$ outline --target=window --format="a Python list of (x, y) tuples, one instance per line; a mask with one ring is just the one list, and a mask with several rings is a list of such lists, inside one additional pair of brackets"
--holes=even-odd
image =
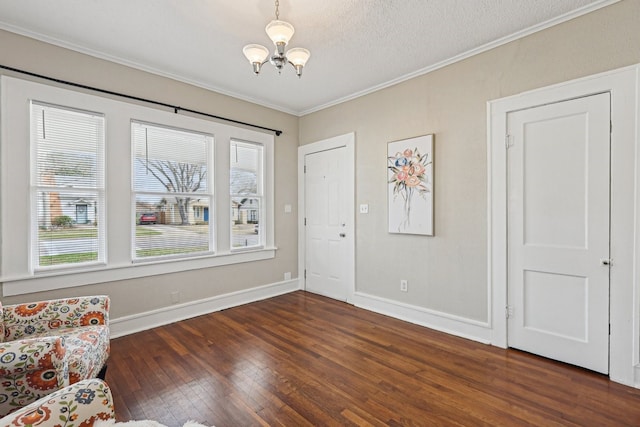
[(201, 252), (208, 252), (213, 250), (210, 228), (209, 208), (212, 204), (213, 196), (210, 190), (209, 179), (213, 172), (208, 160), (213, 141), (212, 136), (199, 133), (136, 122), (132, 122), (132, 138), (134, 150), (133, 163), (134, 178), (133, 183), (135, 212), (134, 225), (135, 229), (134, 252), (134, 259), (150, 257), (191, 254)]
[[(274, 135), (180, 114), (1, 75), (0, 172), (0, 279), (3, 295), (7, 296), (206, 268), (270, 259), (275, 257), (273, 201)], [(230, 189), (229, 175), (244, 177), (239, 182), (250, 183)], [(232, 218), (235, 213), (243, 222), (236, 225)]]
[(105, 120), (103, 116), (95, 113), (70, 109), (36, 102), (31, 102), (31, 144), (33, 152), (32, 175), (32, 203), (34, 207), (32, 211), (33, 236), (32, 263), (35, 269), (104, 261), (104, 231), (101, 219), (104, 208), (104, 158), (103, 153)]
[(262, 214), (263, 198), (263, 148), (261, 144), (243, 142), (232, 140), (230, 152), (230, 186), (232, 221), (231, 238), (233, 249), (256, 247), (261, 245), (261, 238), (263, 233), (260, 226)]

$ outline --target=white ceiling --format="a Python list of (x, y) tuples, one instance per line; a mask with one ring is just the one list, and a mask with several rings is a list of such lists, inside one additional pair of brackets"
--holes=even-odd
[(280, 18), (293, 24), (296, 31), (288, 47), (305, 47), (311, 51), (311, 57), (300, 80), (288, 65), (280, 75), (267, 63), (259, 76), (255, 76), (242, 53), (244, 44), (257, 43), (273, 47), (263, 28), (274, 16), (274, 1), (264, 0), (1, 0), (0, 5), (0, 28), (190, 83), (297, 115), (302, 115), (429, 71), (447, 63), (612, 3), (618, 0), (280, 0)]

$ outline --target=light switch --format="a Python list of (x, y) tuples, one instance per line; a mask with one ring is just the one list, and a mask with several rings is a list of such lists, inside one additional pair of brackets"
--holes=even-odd
[(292, 206), (290, 204), (286, 204), (285, 206), (284, 204), (284, 212), (287, 213), (291, 213), (292, 211)]
[(369, 210), (369, 208), (368, 204), (360, 204), (360, 213), (363, 214), (368, 214)]

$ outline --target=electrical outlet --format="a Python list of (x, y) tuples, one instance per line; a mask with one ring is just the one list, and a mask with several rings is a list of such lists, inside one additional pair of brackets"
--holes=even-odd
[(171, 301), (172, 304), (176, 304), (180, 302), (180, 293), (179, 291), (175, 291), (170, 293)]
[(408, 281), (406, 280), (401, 280), (400, 283), (400, 291), (404, 292), (408, 292)]
[(285, 272), (284, 275), (284, 280), (286, 281), (291, 280), (291, 272)]

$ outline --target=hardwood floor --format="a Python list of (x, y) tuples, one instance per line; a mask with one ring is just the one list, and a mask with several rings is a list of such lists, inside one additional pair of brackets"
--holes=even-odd
[(169, 426), (180, 426), (188, 419), (215, 426), (318, 426), (322, 425), (425, 426), (512, 426), (519, 425), (554, 426), (640, 426), (640, 391), (611, 382), (605, 376), (514, 350), (505, 350), (437, 332), (305, 292), (296, 292), (275, 298), (219, 312), (112, 340), (107, 380), (113, 392), (118, 420), (153, 419)]

